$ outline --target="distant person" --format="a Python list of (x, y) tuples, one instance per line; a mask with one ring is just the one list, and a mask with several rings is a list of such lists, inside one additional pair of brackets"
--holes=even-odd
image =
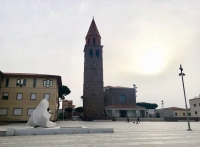
[(138, 115), (137, 123), (138, 121), (140, 124), (140, 119)]
[(126, 124), (128, 122), (129, 124), (129, 117), (127, 115), (127, 119)]

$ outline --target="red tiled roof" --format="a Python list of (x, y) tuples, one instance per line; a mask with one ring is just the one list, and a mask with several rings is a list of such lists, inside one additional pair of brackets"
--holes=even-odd
[[(108, 106), (104, 107), (106, 108), (144, 108), (144, 107), (132, 105), (110, 105)], [(146, 108), (145, 107), (145, 109), (146, 109)]]
[(188, 100), (193, 100), (200, 99), (200, 98), (192, 98), (194, 99), (190, 99)]
[(163, 108), (166, 110), (185, 110), (187, 109), (175, 107), (169, 107), (167, 108)]
[(92, 21), (89, 29), (86, 37), (89, 36), (95, 36), (93, 35), (98, 36), (100, 37), (100, 35), (95, 22), (94, 19)]

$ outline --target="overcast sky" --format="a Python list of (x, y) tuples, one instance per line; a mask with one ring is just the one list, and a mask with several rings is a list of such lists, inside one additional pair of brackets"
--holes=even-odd
[(185, 105), (181, 77), (178, 76), (181, 63), (186, 75), (184, 78), (185, 82), (186, 94), (188, 100), (200, 94), (200, 64), (200, 0), (150, 0), (108, 0), (61, 0), (57, 1), (49, 0), (0, 0), (0, 71), (5, 72), (32, 73), (60, 75), (62, 78), (63, 85), (67, 85), (70, 89), (72, 93), (65, 98), (72, 100), (76, 106), (82, 106), (83, 84), (84, 54), (85, 37), (87, 33), (92, 20), (93, 16), (101, 36), (101, 41), (103, 46), (104, 86), (116, 86), (133, 87), (134, 83), (138, 86), (137, 98), (136, 102), (142, 102), (157, 103), (161, 109), (161, 101), (164, 100), (164, 107), (180, 107), (184, 109)]

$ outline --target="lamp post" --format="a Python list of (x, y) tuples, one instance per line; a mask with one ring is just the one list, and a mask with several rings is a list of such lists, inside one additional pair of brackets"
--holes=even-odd
[[(133, 85), (134, 90), (135, 88), (135, 100), (137, 96), (136, 94), (137, 90), (136, 91), (137, 87), (134, 83)], [(136, 119), (138, 116), (138, 112), (140, 112), (136, 110)]]
[(137, 86), (134, 84), (133, 83), (133, 87), (135, 90), (135, 97), (137, 97), (136, 92), (137, 92), (136, 88), (137, 90)]
[(179, 76), (183, 77), (182, 78), (183, 89), (185, 101), (185, 104), (187, 116), (188, 126), (188, 131), (191, 131), (189, 119), (188, 112), (187, 104), (186, 99), (185, 89), (184, 84), (183, 76), (184, 76), (186, 75), (182, 72), (183, 70), (183, 69), (180, 63), (180, 68), (179, 68), (181, 71), (181, 73), (179, 73)]
[(163, 99), (161, 102), (162, 108), (163, 108), (164, 103)]

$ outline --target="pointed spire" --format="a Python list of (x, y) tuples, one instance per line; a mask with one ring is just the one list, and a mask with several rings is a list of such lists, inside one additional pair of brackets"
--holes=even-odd
[(91, 23), (90, 27), (86, 36), (86, 37), (91, 36), (97, 36), (101, 37), (97, 28), (96, 24), (94, 20), (94, 16), (93, 19)]

